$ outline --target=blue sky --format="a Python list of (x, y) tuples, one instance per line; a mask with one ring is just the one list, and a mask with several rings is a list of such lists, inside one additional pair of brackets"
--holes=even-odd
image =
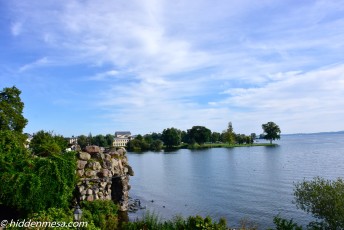
[(334, 131), (344, 130), (344, 5), (342, 0), (307, 1), (243, 0), (200, 0), (176, 1), (140, 0), (135, 1), (105, 0), (34, 0), (30, 1), (14, 0), (0, 0), (0, 89), (16, 85), (22, 92), (22, 99), (25, 104), (24, 116), (30, 121), (24, 131), (32, 133), (43, 129), (67, 136), (85, 134), (106, 134), (121, 130), (129, 130), (135, 134), (161, 132), (164, 128), (173, 127), (185, 130), (195, 125), (202, 125), (219, 132), (225, 129), (230, 120), (236, 133), (262, 132), (261, 125), (271, 120), (279, 125), (283, 133)]

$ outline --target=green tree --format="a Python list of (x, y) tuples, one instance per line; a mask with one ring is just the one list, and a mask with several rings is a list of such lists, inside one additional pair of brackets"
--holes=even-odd
[(162, 139), (165, 145), (169, 148), (180, 145), (181, 141), (181, 131), (177, 129), (172, 127), (173, 128), (168, 128), (163, 130), (162, 135)]
[(187, 133), (188, 133), (190, 139), (195, 141), (197, 143), (201, 145), (205, 143), (206, 142), (210, 141), (211, 135), (211, 130), (203, 126), (194, 126), (190, 129), (189, 129)]
[(215, 143), (221, 140), (221, 134), (217, 132), (213, 132), (211, 135), (211, 140), (214, 144)]
[(102, 147), (107, 147), (107, 141), (105, 137), (106, 136), (104, 136), (101, 134), (97, 135), (92, 138), (92, 143), (95, 145)]
[(77, 141), (80, 146), (81, 149), (85, 149), (86, 145), (87, 147), (88, 141), (88, 137), (84, 135), (80, 135), (79, 137), (78, 135), (78, 141)]
[(26, 142), (26, 137), (22, 133), (28, 121), (24, 117), (22, 114), (23, 113), (24, 103), (22, 102), (20, 97), (21, 91), (14, 86), (10, 88), (4, 88), (0, 93), (0, 131), (6, 131), (4, 130), (14, 131), (20, 138), (22, 143)]
[(316, 177), (311, 181), (304, 181), (296, 184), (294, 191), (295, 200), (297, 207), (311, 214), (318, 220), (310, 223), (309, 226), (312, 229), (344, 229), (344, 182), (342, 179), (338, 179), (335, 181), (326, 180), (320, 177)]
[(233, 130), (232, 122), (229, 122), (228, 125), (226, 132), (227, 133), (226, 138), (227, 136), (227, 142), (231, 145), (235, 144), (235, 134)]
[(141, 141), (137, 139), (133, 139), (129, 141), (126, 145), (127, 150), (130, 151), (141, 151)]
[(272, 141), (278, 139), (280, 139), (280, 134), (281, 132), (279, 126), (277, 125), (273, 122), (269, 122), (265, 124), (262, 124), (262, 128), (264, 132), (264, 139), (269, 140), (270, 140), (270, 144), (272, 144)]
[(114, 140), (114, 136), (110, 134), (107, 134), (105, 137), (107, 143), (107, 147), (111, 147), (113, 144)]
[(153, 140), (153, 141), (150, 145), (150, 149), (153, 151), (159, 151), (161, 150), (163, 146), (163, 142), (160, 140)]
[(30, 143), (30, 147), (33, 153), (38, 156), (47, 156), (61, 153), (61, 152), (65, 151), (68, 142), (63, 137), (59, 135), (55, 135), (51, 132), (46, 132), (42, 130), (41, 130), (34, 135)]

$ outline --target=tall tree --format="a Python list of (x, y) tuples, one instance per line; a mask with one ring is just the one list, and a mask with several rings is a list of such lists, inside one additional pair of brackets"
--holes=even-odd
[(6, 131), (4, 130), (15, 131), (19, 135), (20, 135), (24, 142), (26, 138), (22, 134), (23, 130), (26, 125), (28, 121), (26, 120), (22, 114), (23, 113), (24, 103), (22, 102), (20, 97), (21, 91), (14, 86), (10, 88), (4, 88), (0, 93), (0, 131)]
[(190, 129), (189, 129), (187, 133), (188, 133), (190, 139), (195, 141), (196, 142), (201, 145), (210, 140), (211, 136), (211, 130), (203, 126), (194, 126)]
[(269, 140), (270, 140), (270, 144), (272, 144), (272, 141), (278, 139), (280, 139), (280, 134), (281, 132), (279, 126), (277, 125), (273, 122), (269, 122), (265, 124), (262, 124), (262, 128), (264, 132), (264, 139)]
[(179, 145), (181, 142), (181, 131), (177, 129), (172, 127), (173, 128), (168, 128), (163, 130), (162, 135), (162, 139), (165, 145), (169, 148)]
[(229, 122), (228, 125), (226, 132), (227, 132), (227, 138), (228, 138), (227, 140), (230, 145), (236, 144), (235, 143), (235, 134), (233, 130), (232, 122)]

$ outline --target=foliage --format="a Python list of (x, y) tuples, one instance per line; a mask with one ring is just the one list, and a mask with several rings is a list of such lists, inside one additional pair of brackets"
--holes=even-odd
[(92, 144), (102, 147), (108, 147), (108, 145), (107, 140), (106, 140), (104, 135), (99, 134), (99, 135), (94, 136), (92, 139)]
[(117, 214), (118, 210), (118, 206), (115, 204), (110, 200), (96, 200), (91, 202), (85, 201), (81, 203), (81, 207), (83, 211), (83, 214), (82, 221), (86, 221), (94, 223), (95, 226), (100, 228), (101, 229), (117, 229), (118, 225), (118, 216)]
[(164, 143), (167, 147), (168, 148), (173, 148), (171, 147), (180, 145), (181, 141), (181, 131), (177, 129), (172, 127), (173, 128), (168, 128), (163, 130), (162, 135), (162, 139)]
[(62, 152), (67, 148), (68, 144), (68, 143), (65, 138), (59, 135), (55, 135), (51, 132), (46, 132), (42, 130), (41, 130), (34, 135), (30, 143), (30, 147), (35, 155), (40, 156), (47, 156), (61, 153)]
[(203, 126), (193, 126), (192, 128), (187, 131), (187, 134), (190, 142), (187, 143), (191, 144), (195, 142), (201, 145), (205, 143), (205, 142), (209, 142), (211, 137), (211, 131), (207, 128)]
[(186, 219), (180, 217), (176, 217), (172, 220), (162, 221), (157, 215), (146, 212), (142, 220), (138, 220), (124, 224), (123, 229), (130, 230), (137, 230), (141, 229), (146, 230), (175, 230), (183, 229), (188, 230), (206, 230), (211, 229), (218, 230), (222, 230), (228, 229), (227, 224), (225, 219), (222, 219), (218, 222), (214, 221), (209, 217), (204, 218), (199, 216), (191, 216)]
[[(0, 130), (0, 155), (2, 154), (6, 154), (6, 156), (11, 158), (10, 162), (14, 161), (18, 155), (18, 154), (21, 155), (26, 153), (26, 150), (23, 143), (22, 142), (22, 137), (15, 132), (8, 130)], [(7, 154), (8, 153), (14, 153), (12, 154)]]
[(21, 134), (23, 130), (27, 123), (27, 119), (24, 118), (22, 114), (24, 106), (24, 103), (22, 102), (20, 97), (21, 91), (14, 86), (11, 88), (5, 88), (1, 91), (0, 92), (0, 130), (6, 130), (15, 131)]
[(273, 220), (273, 222), (275, 225), (276, 226), (276, 230), (302, 230), (302, 226), (300, 226), (293, 222), (293, 220), (288, 220), (284, 219), (279, 216), (275, 216)]
[[(32, 213), (34, 214), (29, 215), (29, 220), (30, 218), (33, 223), (33, 221), (38, 222), (60, 222), (60, 223), (64, 222), (67, 224), (74, 221), (74, 217), (73, 215), (74, 209), (56, 208), (53, 207), (46, 210), (43, 210), (37, 213)], [(97, 226), (97, 228), (93, 222), (93, 217), (90, 211), (86, 209), (82, 209), (83, 213), (82, 217), (81, 222), (87, 222), (87, 227), (81, 227), (81, 229), (96, 230), (100, 230), (101, 228)], [(64, 227), (60, 227), (57, 229), (69, 229), (71, 228)], [(37, 229), (52, 229), (47, 227), (48, 228), (34, 228)]]
[(163, 146), (163, 142), (160, 140), (153, 140), (153, 141), (150, 145), (150, 149), (153, 151), (161, 151), (161, 150)]
[(127, 143), (127, 147), (126, 145), (128, 151), (132, 151), (137, 152), (142, 151), (146, 151), (150, 149), (150, 145), (146, 142), (145, 141), (142, 137), (143, 136), (138, 136), (140, 137), (131, 140)]
[(24, 128), (28, 121), (23, 117), (22, 112), (23, 114), (24, 103), (22, 102), (20, 97), (21, 91), (14, 86), (11, 88), (4, 88), (0, 93), (0, 131), (6, 131), (6, 130), (15, 132), (21, 140), (23, 144), (25, 141), (25, 137), (22, 133)]
[(0, 162), (0, 179), (2, 182), (0, 185), (0, 199), (3, 204), (20, 209), (29, 213), (35, 212), (53, 207), (67, 207), (71, 199), (75, 184), (75, 179), (76, 161), (74, 152), (65, 153), (60, 155), (54, 155), (47, 157), (34, 157), (24, 154), (16, 159), (12, 159), (12, 155), (18, 155), (17, 149), (12, 152), (1, 153)]
[(78, 136), (78, 141), (77, 139), (78, 145), (79, 145), (81, 149), (85, 149), (85, 148), (88, 144), (88, 140), (87, 136), (83, 135), (79, 135), (81, 136)]
[(270, 143), (272, 143), (272, 140), (280, 139), (280, 134), (281, 132), (279, 126), (277, 125), (273, 122), (269, 122), (265, 124), (262, 124), (262, 128), (264, 131), (264, 139), (269, 140), (270, 140)]
[(228, 143), (230, 144), (234, 144), (235, 142), (235, 134), (233, 130), (233, 127), (231, 122), (229, 122), (228, 125), (228, 127), (226, 131), (227, 133)]
[(221, 134), (217, 132), (212, 132), (211, 137), (211, 142), (214, 143), (222, 141), (221, 140)]
[(253, 144), (253, 138), (252, 140), (251, 136), (247, 136), (244, 134), (235, 134), (235, 142), (240, 145), (243, 144)]
[(342, 179), (338, 179), (335, 181), (326, 180), (322, 178), (317, 177), (310, 181), (304, 181), (296, 184), (294, 191), (295, 200), (297, 207), (311, 214), (318, 220), (309, 224), (312, 228), (340, 229), (344, 229), (344, 183)]
[[(73, 222), (73, 211), (71, 210), (60, 208), (50, 207), (52, 208), (46, 209), (48, 210), (43, 210), (39, 212), (31, 214), (29, 217), (32, 222), (34, 221), (37, 222), (67, 222), (65, 223)], [(39, 227), (41, 228), (37, 227), (34, 229), (47, 229), (49, 228)], [(65, 227), (61, 227), (58, 229), (70, 229), (66, 227)]]

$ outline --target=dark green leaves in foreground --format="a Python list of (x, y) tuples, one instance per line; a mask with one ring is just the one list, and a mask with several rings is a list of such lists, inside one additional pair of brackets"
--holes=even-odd
[(11, 163), (6, 160), (6, 155), (12, 153), (0, 153), (0, 181), (0, 199), (3, 204), (20, 209), (29, 213), (47, 209), (50, 207), (67, 207), (71, 199), (75, 183), (75, 176), (76, 162), (74, 152), (64, 153), (64, 154), (47, 157), (31, 157), (16, 159), (19, 162)]
[(304, 181), (296, 184), (294, 192), (295, 200), (297, 207), (311, 214), (318, 220), (309, 224), (309, 228), (314, 229), (344, 229), (344, 183), (342, 179), (338, 179), (334, 181), (326, 180), (322, 178), (317, 177), (310, 181)]

